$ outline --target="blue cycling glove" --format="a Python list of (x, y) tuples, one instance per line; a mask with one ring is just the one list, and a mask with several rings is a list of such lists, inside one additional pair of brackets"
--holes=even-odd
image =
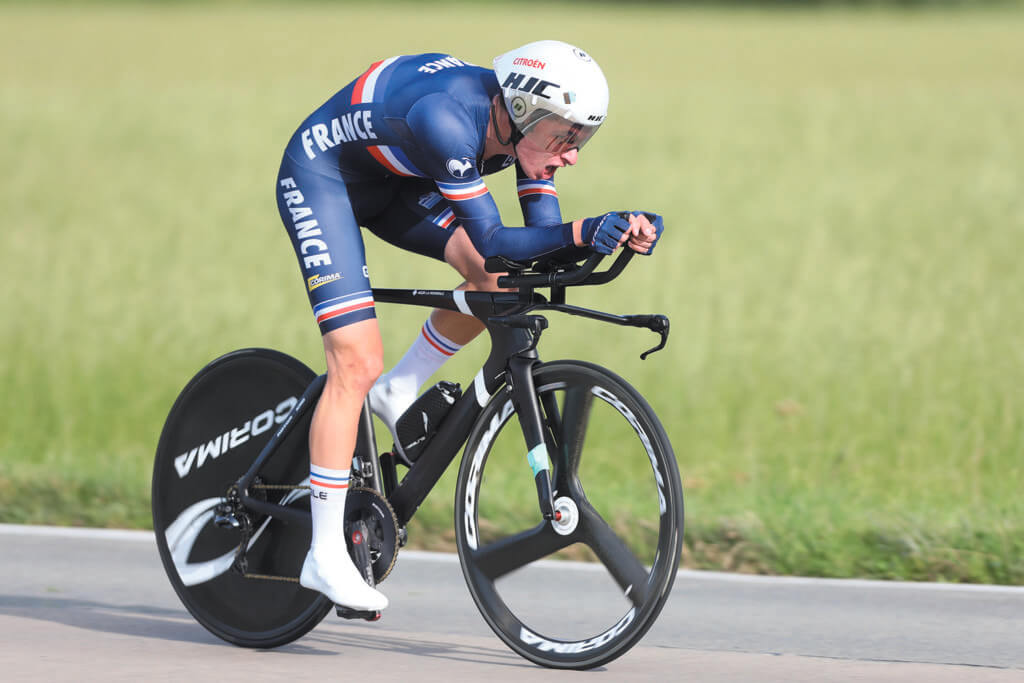
[(611, 212), (598, 217), (583, 219), (581, 233), (582, 240), (595, 251), (607, 255), (612, 254), (619, 245), (623, 235), (629, 228), (629, 215), (645, 215), (656, 231), (651, 247), (647, 254), (653, 253), (654, 248), (664, 229), (663, 217), (652, 212), (644, 211), (632, 211), (630, 212)]
[(664, 222), (662, 216), (652, 212), (644, 211), (633, 211), (632, 214), (637, 215), (641, 214), (645, 215), (656, 231), (652, 245), (646, 255), (652, 254), (657, 243), (664, 229)]
[(618, 246), (623, 234), (629, 229), (629, 220), (620, 212), (610, 212), (598, 217), (583, 219), (582, 223), (581, 236), (582, 241), (596, 252), (607, 255), (612, 254)]

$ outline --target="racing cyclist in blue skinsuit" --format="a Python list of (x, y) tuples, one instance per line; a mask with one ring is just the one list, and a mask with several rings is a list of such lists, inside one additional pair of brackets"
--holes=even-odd
[[(380, 60), (313, 112), (294, 133), (286, 149), (277, 182), (278, 208), (296, 251), (310, 302), (323, 338), (328, 378), (310, 427), (312, 540), (299, 582), (354, 610), (381, 610), (388, 600), (363, 580), (349, 558), (343, 534), (343, 512), (360, 411), (368, 393), (373, 410), (391, 429), (424, 383), (445, 360), (485, 329), (478, 319), (455, 311), (433, 310), (410, 349), (393, 370), (382, 377), (383, 354), (359, 226), (398, 246), (448, 263), (464, 278), (459, 290), (495, 291), (497, 275), (484, 271), (484, 259), (496, 255), (525, 261), (548, 255), (583, 256), (588, 249), (610, 254), (622, 244), (644, 254), (652, 252), (663, 226), (659, 216), (652, 221), (641, 212), (616, 212), (569, 222), (562, 220), (553, 178), (556, 169), (576, 164), (579, 151), (606, 118), (609, 91), (603, 73), (587, 52), (558, 41), (537, 41), (497, 57), (492, 71), (441, 53), (403, 56)], [(514, 164), (525, 227), (505, 227), (483, 177)]]

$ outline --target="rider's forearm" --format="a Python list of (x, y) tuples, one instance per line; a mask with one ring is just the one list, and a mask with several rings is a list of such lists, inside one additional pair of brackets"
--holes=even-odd
[(465, 230), (477, 251), (485, 258), (501, 256), (515, 260), (532, 260), (551, 254), (567, 247), (579, 246), (574, 229), (574, 223), (556, 223), (545, 226), (508, 227), (503, 224), (497, 207), (482, 180), (475, 180), (468, 183), (455, 184), (437, 183), (441, 192), (449, 201), (457, 220)]
[(485, 257), (502, 256), (515, 260), (532, 260), (552, 253), (567, 247), (575, 246), (573, 223), (565, 223), (545, 228), (510, 227), (499, 225), (483, 230), (466, 229), (476, 249)]
[(526, 225), (532, 227), (542, 226), (547, 227), (563, 223), (556, 189), (553, 180), (537, 179), (528, 178), (517, 163), (517, 192), (524, 219)]

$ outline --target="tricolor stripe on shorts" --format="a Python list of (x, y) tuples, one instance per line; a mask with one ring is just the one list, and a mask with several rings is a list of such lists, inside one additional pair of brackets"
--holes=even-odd
[(351, 104), (368, 104), (373, 102), (375, 87), (380, 74), (389, 66), (400, 58), (396, 56), (372, 64), (368, 70), (361, 76), (357, 79), (352, 93)]
[(446, 229), (454, 223), (455, 219), (454, 213), (451, 208), (447, 208), (432, 221), (442, 228)]
[(367, 146), (367, 151), (371, 154), (376, 161), (393, 173), (401, 176), (418, 177), (427, 177), (408, 158), (399, 147), (382, 145)]
[(314, 315), (318, 324), (331, 319), (358, 311), (374, 307), (374, 302), (370, 289), (353, 294), (330, 299), (314, 307)]
[(553, 182), (544, 180), (527, 180), (517, 180), (517, 191), (520, 198), (533, 195), (549, 195), (557, 197), (558, 195)]
[(422, 334), (431, 345), (438, 351), (444, 355), (449, 357), (454, 355), (461, 347), (461, 345), (457, 345), (441, 336), (435, 329), (428, 318), (421, 330)]
[(475, 198), (485, 194), (489, 191), (481, 178), (477, 180), (459, 184), (438, 182), (436, 183), (442, 195), (451, 201), (463, 201)]

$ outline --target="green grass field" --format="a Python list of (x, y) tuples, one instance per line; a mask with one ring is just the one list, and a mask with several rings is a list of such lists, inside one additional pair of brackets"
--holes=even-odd
[[(386, 9), (324, 3), (307, 6), (0, 6), (0, 116), (5, 170), (0, 190), (0, 521), (147, 527), (151, 458), (167, 410), (188, 378), (212, 357), (241, 346), (277, 347), (322, 370), (321, 352), (290, 247), (277, 217), (271, 188), (286, 138), (305, 115), (377, 58), (438, 49), (484, 65), (498, 52), (530, 40), (552, 36), (582, 45), (601, 61), (613, 89), (609, 122), (575, 167), (558, 176), (563, 212), (572, 218), (625, 207), (658, 210), (669, 226), (655, 257), (641, 261), (612, 286), (576, 294), (570, 301), (620, 312), (665, 312), (673, 319), (670, 347), (642, 363), (637, 355), (654, 343), (651, 334), (556, 317), (540, 348), (544, 358), (579, 357), (611, 366), (648, 396), (674, 442), (687, 498), (687, 566), (774, 573), (1024, 583), (1024, 269), (1016, 264), (1024, 248), (1024, 13), (1019, 10), (761, 12), (545, 5), (543, 30), (522, 22), (519, 5), (393, 5)], [(457, 283), (447, 268), (365, 237), (376, 286), (443, 287)], [(412, 541), (422, 547), (450, 547), (453, 470), (414, 521)], [(397, 360), (422, 323), (423, 311), (380, 307), (387, 364)], [(480, 342), (461, 352), (442, 374), (466, 381), (487, 354)], [(519, 221), (511, 176), (487, 180), (510, 223)]]

